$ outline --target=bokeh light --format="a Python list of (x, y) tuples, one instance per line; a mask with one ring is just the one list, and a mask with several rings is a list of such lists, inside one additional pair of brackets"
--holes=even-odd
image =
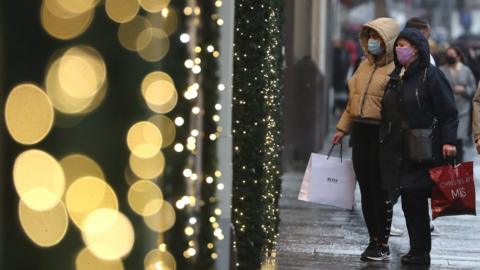
[(71, 154), (59, 160), (64, 172), (66, 185), (66, 191), (69, 187), (73, 182), (83, 177), (90, 176), (100, 179), (104, 180), (105, 176), (103, 171), (101, 167), (93, 160), (87, 156), (82, 154)]
[(59, 111), (66, 114), (85, 114), (91, 112), (100, 105), (104, 98), (107, 90), (106, 67), (103, 58), (95, 49), (85, 46), (77, 46), (69, 49), (58, 57), (54, 58), (48, 70), (45, 80), (46, 90), (48, 95), (51, 99), (54, 107)]
[(152, 215), (148, 216), (144, 216), (144, 220), (147, 226), (154, 231), (159, 232), (164, 232), (169, 230), (175, 224), (176, 216), (175, 211), (172, 205), (168, 201), (164, 201), (161, 207), (158, 212)]
[(94, 211), (85, 218), (83, 225), (82, 236), (87, 247), (94, 255), (102, 259), (109, 260), (119, 259), (127, 255), (131, 250), (133, 246), (135, 237), (133, 227), (130, 221), (121, 213), (115, 210), (107, 208), (102, 208)]
[(147, 10), (146, 11), (154, 13), (162, 11), (162, 9), (166, 8), (169, 5), (170, 1), (171, 0), (139, 0), (139, 2), (143, 9)]
[(97, 4), (100, 0), (69, 0), (67, 1), (57, 0), (62, 7), (66, 10), (72, 13), (83, 13), (93, 9)]
[(115, 260), (104, 260), (97, 257), (86, 248), (85, 248), (79, 252), (76, 258), (75, 263), (76, 270), (124, 270), (123, 262), (119, 259)]
[(149, 105), (153, 107), (159, 107), (163, 106), (171, 101), (174, 97), (176, 93), (176, 90), (174, 85), (166, 81), (160, 80), (162, 81), (156, 81), (151, 83), (145, 90), (144, 98)]
[(147, 17), (151, 23), (152, 27), (161, 29), (169, 36), (173, 34), (177, 29), (178, 23), (178, 16), (174, 9), (165, 8), (161, 11), (163, 12), (155, 13), (150, 13)]
[(128, 201), (131, 208), (138, 214), (142, 216), (148, 216), (154, 214), (159, 211), (162, 206), (163, 202), (163, 195), (159, 187), (154, 183), (150, 181), (146, 180), (142, 180), (134, 183), (130, 188), (128, 192)]
[(148, 121), (142, 121), (134, 124), (129, 130), (127, 136), (127, 143), (128, 147), (133, 154), (138, 157), (143, 158), (150, 158), (156, 155), (160, 151), (163, 141), (161, 132), (156, 125)]
[(92, 176), (88, 176), (86, 177), (82, 177), (71, 184), (67, 191), (65, 200), (69, 215), (73, 222), (81, 229), (83, 229), (83, 222), (88, 215), (99, 208), (107, 209), (105, 208), (117, 210), (118, 208), (118, 200), (116, 195), (112, 188), (103, 180)]
[(97, 94), (105, 82), (106, 78), (106, 67), (102, 57), (96, 50), (90, 47), (82, 46), (69, 48), (60, 59), (58, 78), (60, 85), (67, 94), (68, 95), (78, 99), (88, 99)]
[(20, 200), (19, 207), (19, 217), (21, 226), (29, 238), (36, 244), (42, 247), (50, 247), (59, 243), (64, 237), (68, 228), (68, 216), (65, 207), (63, 203), (59, 203), (54, 207), (48, 210), (42, 211), (37, 211), (29, 207)]
[(176, 268), (176, 263), (175, 259), (172, 254), (165, 250), (162, 250), (157, 249), (150, 251), (146, 256), (144, 262), (145, 266), (145, 270), (175, 270)]
[(156, 155), (150, 158), (142, 158), (137, 156), (132, 153), (129, 159), (129, 164), (131, 169), (135, 175), (143, 179), (153, 179), (159, 176), (163, 173), (165, 166), (165, 159), (163, 154), (160, 150)]
[(105, 9), (108, 16), (114, 21), (120, 23), (124, 23), (129, 21), (133, 19), (137, 14), (139, 10), (140, 6), (137, 0), (105, 0)]
[(154, 124), (160, 131), (162, 135), (163, 140), (162, 143), (162, 148), (166, 148), (172, 144), (175, 138), (176, 134), (176, 129), (174, 124), (172, 120), (171, 120), (167, 117), (163, 115), (154, 115), (148, 119), (148, 121)]
[(42, 211), (51, 209), (59, 203), (63, 195), (65, 188), (65, 180), (63, 171), (57, 160), (45, 152), (33, 149), (24, 152), (19, 155), (15, 161), (13, 171), (14, 184), (17, 192), (24, 203), (29, 207), (35, 210)]
[[(155, 62), (160, 60), (168, 53), (170, 46), (170, 42), (168, 36), (162, 29), (158, 28), (147, 28), (141, 32), (137, 39), (136, 47), (138, 48), (138, 53), (144, 60), (151, 62)], [(139, 48), (146, 43), (148, 44), (144, 48), (140, 49)]]
[(5, 121), (7, 129), (14, 140), (20, 143), (29, 145), (37, 143), (47, 136), (53, 126), (54, 118), (54, 112), (52, 103), (46, 93), (33, 84), (25, 83), (14, 87), (7, 98), (5, 106)]
[(118, 33), (118, 37), (121, 45), (126, 49), (130, 51), (138, 51), (144, 49), (150, 43), (152, 38), (151, 34), (142, 36), (142, 40), (138, 40), (140, 35), (143, 31), (152, 27), (150, 21), (145, 18), (146, 17), (141, 16), (137, 16), (126, 23), (122, 23), (119, 27)]
[[(45, 0), (42, 2), (41, 13), (41, 23), (44, 29), (53, 37), (63, 40), (68, 40), (77, 37), (86, 31), (92, 22), (94, 14), (94, 9), (90, 8), (82, 12), (73, 12), (65, 9), (65, 5), (61, 5), (70, 1), (57, 1), (57, 3), (50, 4), (53, 0)], [(82, 2), (82, 0), (78, 0), (74, 2)], [(92, 0), (86, 0), (85, 3), (86, 3)], [(58, 8), (60, 6), (64, 9)]]

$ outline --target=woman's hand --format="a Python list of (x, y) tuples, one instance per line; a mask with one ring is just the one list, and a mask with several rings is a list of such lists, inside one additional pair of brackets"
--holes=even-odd
[(442, 149), (443, 155), (445, 158), (448, 157), (452, 157), (456, 155), (456, 149), (455, 145), (445, 144), (444, 144)]
[(342, 139), (345, 135), (346, 134), (342, 131), (337, 131), (334, 135), (332, 139), (332, 143), (334, 144), (338, 144)]

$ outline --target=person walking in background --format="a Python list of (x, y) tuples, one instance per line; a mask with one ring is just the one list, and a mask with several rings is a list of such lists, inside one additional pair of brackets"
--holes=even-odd
[[(429, 176), (428, 169), (445, 163), (445, 158), (454, 156), (457, 152), (455, 147), (458, 123), (458, 115), (452, 90), (443, 73), (436, 67), (430, 64), (430, 54), (427, 40), (418, 29), (406, 28), (399, 35), (395, 43), (394, 60), (396, 66), (386, 87), (382, 101), (382, 123), (380, 129), (380, 166), (382, 187), (388, 190), (393, 197), (400, 192), (410, 243), (410, 251), (401, 257), (401, 262), (405, 264), (417, 264), (430, 265), (431, 237), (428, 198), (430, 196), (433, 183)], [(411, 135), (420, 130), (433, 134), (432, 142), (424, 145), (432, 148), (412, 146), (422, 144)], [(425, 156), (430, 154), (430, 160), (419, 160), (419, 156)]]
[(373, 260), (377, 261), (388, 260), (390, 256), (388, 242), (392, 210), (392, 203), (388, 201), (386, 192), (380, 188), (380, 182), (378, 152), (378, 135), (381, 118), (380, 113), (380, 103), (384, 88), (389, 79), (389, 75), (394, 68), (393, 59), (393, 43), (400, 30), (399, 24), (392, 18), (379, 18), (365, 24), (360, 31), (360, 43), (366, 56), (348, 82), (349, 96), (346, 108), (336, 126), (337, 130), (332, 139), (333, 144), (338, 144), (347, 133), (352, 133), (352, 157), (354, 169), (360, 187), (362, 211), (369, 235), (369, 244), (361, 255), (361, 260)]
[[(427, 40), (431, 37), (431, 27), (428, 21), (422, 18), (416, 17), (412, 17), (406, 22), (405, 27), (405, 28), (409, 28), (418, 29)], [(434, 58), (430, 52), (430, 63), (436, 67), (436, 63)]]
[(463, 55), (459, 49), (455, 47), (451, 47), (446, 50), (444, 57), (444, 64), (439, 68), (442, 70), (450, 84), (450, 85), (454, 92), (456, 106), (458, 111), (459, 123), (456, 146), (457, 151), (456, 162), (463, 162), (463, 147), (470, 138), (470, 123), (471, 101), (476, 87), (475, 78), (469, 67), (465, 65)]

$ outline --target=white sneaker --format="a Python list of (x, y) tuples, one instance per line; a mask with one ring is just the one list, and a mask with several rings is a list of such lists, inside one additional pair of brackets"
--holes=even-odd
[(392, 225), (390, 229), (390, 236), (402, 236), (404, 234), (403, 230), (400, 229), (395, 227)]

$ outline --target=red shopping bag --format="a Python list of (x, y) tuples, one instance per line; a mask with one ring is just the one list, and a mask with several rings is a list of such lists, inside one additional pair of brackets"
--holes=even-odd
[(472, 215), (476, 215), (475, 192), (473, 170), (473, 161), (463, 162), (454, 166), (452, 165), (448, 165), (436, 167), (429, 170), (430, 176), (435, 185), (432, 191), (431, 206), (433, 219), (440, 216), (462, 215), (467, 214)]

